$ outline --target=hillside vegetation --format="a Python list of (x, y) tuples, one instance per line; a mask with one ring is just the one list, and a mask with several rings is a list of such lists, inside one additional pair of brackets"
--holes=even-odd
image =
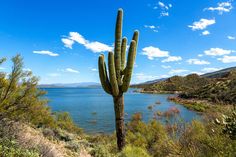
[(192, 90), (186, 91), (181, 94), (180, 93), (180, 97), (185, 98), (195, 98), (203, 100), (206, 100), (220, 104), (231, 104), (235, 105), (236, 103), (236, 70), (232, 70), (224, 77), (220, 79), (216, 79), (211, 81), (209, 81), (209, 83), (204, 86), (200, 86), (199, 88)]
[[(147, 123), (142, 122), (142, 113), (135, 113), (130, 121), (125, 125), (127, 146), (120, 153), (116, 147), (116, 138), (115, 134), (109, 135), (88, 135), (82, 132), (82, 129), (75, 125), (68, 113), (53, 113), (47, 105), (47, 100), (43, 97), (45, 92), (37, 88), (38, 79), (32, 75), (32, 72), (27, 71), (23, 71), (23, 62), (21, 56), (18, 55), (12, 59), (13, 64), (11, 74), (0, 72), (0, 157), (84, 157), (161, 157), (174, 156), (178, 157), (201, 156), (212, 157), (219, 156), (227, 156), (232, 157), (236, 156), (236, 125), (235, 127), (236, 112), (226, 105), (217, 106), (215, 111), (204, 115), (202, 121), (195, 120), (190, 123), (184, 123), (179, 116), (179, 111), (173, 108), (163, 113), (156, 112), (153, 118)], [(162, 88), (165, 89), (164, 84), (171, 84), (176, 86), (176, 91), (181, 89), (188, 91), (192, 88), (199, 90), (198, 86), (205, 84), (204, 87), (210, 86), (207, 80), (196, 75), (191, 75), (186, 77), (174, 77), (162, 84)], [(229, 82), (224, 86), (230, 87), (229, 92), (235, 89), (235, 73), (232, 73), (228, 76), (233, 80), (223, 79), (217, 81)], [(157, 120), (164, 116), (175, 121), (170, 124), (167, 118), (165, 126)], [(188, 84), (192, 86), (181, 85), (181, 81)], [(1, 59), (0, 64), (4, 63), (6, 59)], [(217, 90), (223, 86), (220, 84)]]
[(143, 89), (144, 93), (146, 91), (160, 92), (160, 93), (164, 92), (168, 92), (172, 93), (182, 91), (186, 91), (198, 89), (200, 87), (208, 84), (209, 82), (209, 80), (196, 74), (191, 74), (184, 77), (180, 76), (174, 76), (167, 79), (163, 81), (156, 83), (148, 85), (146, 85)]

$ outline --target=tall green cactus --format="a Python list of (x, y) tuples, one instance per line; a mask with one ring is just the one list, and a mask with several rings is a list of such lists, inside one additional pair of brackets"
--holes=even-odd
[(126, 64), (126, 49), (127, 39), (125, 36), (122, 40), (122, 30), (123, 10), (121, 9), (118, 10), (116, 25), (115, 34), (115, 44), (114, 53), (109, 51), (108, 58), (108, 66), (109, 76), (108, 76), (103, 54), (99, 56), (98, 64), (99, 70), (99, 75), (102, 86), (105, 92), (113, 96), (115, 115), (116, 125), (117, 145), (119, 150), (122, 150), (125, 145), (125, 140), (124, 117), (124, 98), (123, 93), (127, 91), (129, 87), (131, 79), (134, 64), (135, 60), (138, 40), (138, 35), (139, 35), (138, 31), (135, 31), (129, 49), (128, 58)]

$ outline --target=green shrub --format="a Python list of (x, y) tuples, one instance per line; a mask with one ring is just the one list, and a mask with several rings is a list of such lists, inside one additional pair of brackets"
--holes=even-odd
[(146, 150), (142, 148), (129, 145), (127, 146), (126, 146), (119, 156), (120, 157), (151, 157), (146, 151)]
[(97, 145), (91, 150), (90, 154), (94, 157), (114, 157), (108, 150), (104, 145)]
[(35, 150), (31, 150), (22, 148), (14, 141), (7, 139), (0, 139), (0, 156), (3, 157), (38, 157), (40, 156), (38, 152)]

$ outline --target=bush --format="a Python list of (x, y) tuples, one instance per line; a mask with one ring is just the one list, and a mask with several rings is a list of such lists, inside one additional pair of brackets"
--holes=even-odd
[(128, 145), (128, 147), (127, 145), (121, 153), (120, 153), (119, 157), (150, 157), (150, 156), (146, 151), (146, 150), (139, 147), (135, 147), (135, 146)]
[(113, 156), (104, 145), (98, 145), (96, 146), (91, 150), (90, 154), (94, 157), (113, 157)]
[(38, 152), (36, 150), (32, 150), (20, 148), (20, 146), (14, 141), (7, 139), (0, 139), (0, 156), (3, 157), (38, 157), (40, 156)]

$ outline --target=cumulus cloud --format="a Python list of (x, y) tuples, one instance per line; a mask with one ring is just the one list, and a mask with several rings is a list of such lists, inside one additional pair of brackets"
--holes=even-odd
[(61, 39), (64, 44), (64, 46), (72, 49), (72, 47), (75, 42), (80, 44), (84, 46), (86, 49), (90, 50), (95, 53), (103, 52), (107, 51), (111, 51), (113, 48), (110, 46), (100, 42), (96, 41), (90, 41), (86, 39), (80, 34), (77, 32), (70, 32), (69, 35), (69, 37)]
[(72, 45), (74, 44), (74, 41), (70, 39), (64, 38), (61, 39), (61, 40), (64, 44), (65, 47), (72, 49)]
[(223, 58), (218, 58), (218, 60), (222, 61), (224, 63), (232, 63), (236, 62), (236, 56), (229, 56), (225, 55), (227, 56), (223, 56)]
[(221, 68), (204, 68), (200, 71), (202, 71), (207, 73), (217, 71), (223, 69)]
[(42, 51), (33, 51), (33, 53), (38, 54), (45, 55), (54, 56), (52, 57), (59, 56), (59, 54), (49, 51), (45, 50), (44, 50), (40, 50)]
[(202, 32), (202, 35), (207, 36), (205, 35), (210, 35), (210, 32), (207, 30), (206, 30)]
[(194, 24), (187, 26), (190, 28), (194, 31), (197, 30), (203, 30), (207, 28), (207, 27), (216, 23), (215, 19), (200, 19), (200, 21), (197, 21), (193, 23)]
[(143, 53), (142, 51), (142, 55), (145, 55), (149, 58), (147, 59), (153, 60), (155, 58), (165, 57), (169, 57), (169, 52), (167, 51), (160, 50), (159, 48), (151, 46), (147, 47), (146, 47), (142, 49)]
[(228, 2), (222, 2), (218, 3), (216, 7), (211, 7), (203, 9), (205, 10), (214, 11), (219, 11), (217, 12), (221, 15), (225, 12), (230, 12), (233, 8), (231, 1), (226, 1)]
[(182, 69), (173, 69), (169, 71), (170, 76), (171, 75), (176, 74), (182, 74), (180, 73), (188, 72), (190, 70)]
[(71, 68), (66, 68), (65, 70), (66, 72), (75, 73), (79, 73), (79, 71)]
[(233, 36), (228, 36), (226, 37), (230, 40), (235, 40), (235, 37)]
[(209, 62), (204, 60), (194, 59), (189, 59), (186, 61), (190, 64), (201, 65), (206, 65), (211, 63)]
[(82, 35), (77, 32), (70, 32), (69, 35), (69, 39), (73, 40), (74, 41), (80, 43), (78, 44), (87, 45), (85, 44), (89, 43), (89, 41), (85, 39)]
[(220, 48), (212, 48), (208, 50), (205, 50), (204, 52), (205, 54), (211, 56), (219, 56), (231, 54), (231, 53), (236, 51), (231, 50), (227, 50)]
[(169, 57), (161, 61), (164, 63), (166, 62), (170, 62), (181, 61), (182, 59), (182, 57), (178, 56), (169, 56)]

